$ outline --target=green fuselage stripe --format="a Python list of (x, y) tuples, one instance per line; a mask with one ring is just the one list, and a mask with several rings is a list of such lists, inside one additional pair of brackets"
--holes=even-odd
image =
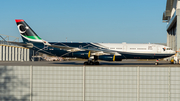
[(32, 39), (39, 40), (43, 40), (38, 36), (28, 36), (22, 35), (25, 37)]

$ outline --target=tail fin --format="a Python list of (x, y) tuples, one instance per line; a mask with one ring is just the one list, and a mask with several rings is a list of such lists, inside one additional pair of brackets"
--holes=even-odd
[(22, 38), (25, 43), (33, 42), (37, 42), (44, 43), (44, 41), (36, 34), (24, 20), (21, 19), (17, 19), (15, 20), (19, 31)]

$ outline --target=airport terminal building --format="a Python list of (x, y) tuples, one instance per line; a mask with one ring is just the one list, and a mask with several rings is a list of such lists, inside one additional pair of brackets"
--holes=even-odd
[(166, 31), (167, 29), (167, 46), (171, 47), (173, 50), (177, 51), (177, 56), (179, 60), (180, 56), (180, 0), (167, 0), (166, 7), (166, 9), (163, 14), (163, 22), (166, 22), (167, 24)]

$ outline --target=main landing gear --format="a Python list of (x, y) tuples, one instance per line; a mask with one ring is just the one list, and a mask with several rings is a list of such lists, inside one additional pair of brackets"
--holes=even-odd
[(99, 65), (99, 62), (96, 60), (87, 60), (89, 61), (85, 61), (84, 64), (85, 65)]
[(86, 61), (85, 60), (84, 65), (99, 65), (98, 58), (98, 56), (92, 56), (90, 57), (89, 57), (88, 61)]

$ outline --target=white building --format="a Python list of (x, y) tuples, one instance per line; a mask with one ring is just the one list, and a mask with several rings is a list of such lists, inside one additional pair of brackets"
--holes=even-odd
[(30, 50), (27, 48), (16, 46), (10, 45), (0, 44), (0, 61), (30, 61)]
[(163, 22), (166, 22), (167, 24), (167, 29), (166, 27), (167, 33), (167, 46), (171, 47), (173, 50), (177, 51), (177, 55), (179, 59), (180, 57), (180, 0), (167, 0), (166, 9), (164, 13), (163, 14)]

